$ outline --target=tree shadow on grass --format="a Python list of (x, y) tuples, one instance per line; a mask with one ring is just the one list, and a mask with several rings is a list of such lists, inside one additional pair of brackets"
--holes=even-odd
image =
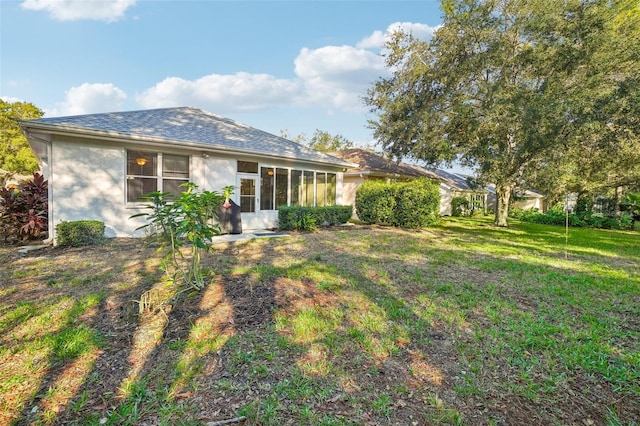
[[(443, 274), (428, 240), (406, 231), (383, 230), (378, 233), (339, 230), (331, 239), (322, 233), (298, 236), (286, 241), (266, 240), (227, 244), (202, 260), (205, 266), (219, 272), (202, 292), (182, 299), (167, 313), (167, 325), (153, 335), (153, 343), (140, 359), (134, 359), (136, 333), (141, 333), (146, 325), (139, 321), (128, 332), (112, 336), (92, 373), (106, 372), (106, 362), (126, 358), (124, 370), (119, 372), (101, 389), (98, 378), (87, 380), (72, 402), (77, 405), (87, 393), (83, 407), (60, 414), (58, 421), (96, 420), (95, 414), (109, 418), (108, 423), (148, 423), (195, 424), (245, 415), (249, 424), (404, 424), (455, 423), (484, 424), (491, 421), (513, 424), (584, 418), (605, 419), (607, 404), (620, 396), (603, 388), (599, 392), (604, 402), (595, 402), (593, 393), (575, 387), (595, 383), (579, 372), (565, 382), (577, 398), (555, 394), (538, 399), (507, 388), (510, 380), (516, 382), (533, 362), (527, 354), (514, 353), (511, 361), (493, 372), (485, 369), (504, 358), (501, 340), (489, 339), (485, 329), (498, 330), (487, 312), (504, 304), (513, 310), (513, 319), (532, 320), (530, 316), (518, 316), (520, 308), (535, 316), (537, 305), (517, 305), (523, 289), (515, 288), (516, 299), (500, 274), (492, 275), (469, 264), (463, 275)], [(552, 340), (543, 334), (519, 339), (516, 346), (539, 357), (541, 353), (538, 346)], [(616, 403), (622, 420), (638, 413), (628, 407), (625, 399)], [(134, 383), (128, 396), (115, 397), (124, 384)], [(120, 352), (113, 350), (117, 340), (127, 336)], [(500, 353), (496, 359), (487, 358), (494, 350)], [(553, 320), (539, 322), (554, 327)], [(25, 419), (31, 419), (25, 407)]]

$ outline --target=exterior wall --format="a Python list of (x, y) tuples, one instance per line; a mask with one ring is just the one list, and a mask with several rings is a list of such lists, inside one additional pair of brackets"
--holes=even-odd
[(451, 208), (451, 203), (453, 196), (453, 192), (451, 188), (445, 184), (441, 183), (439, 186), (440, 200), (440, 216), (451, 216), (452, 211)]
[(542, 198), (536, 197), (529, 198), (525, 198), (517, 201), (513, 203), (513, 207), (525, 210), (536, 208), (540, 212), (544, 212), (543, 203)]
[(49, 181), (51, 189), (50, 208), (51, 222), (54, 227), (64, 221), (89, 220), (99, 220), (105, 223), (105, 236), (110, 237), (127, 237), (134, 236), (136, 228), (142, 223), (128, 218), (140, 210), (125, 208), (125, 149), (117, 147), (108, 147), (76, 143), (62, 140), (52, 143)]
[(353, 175), (343, 176), (343, 182), (341, 194), (342, 194), (342, 205), (349, 205), (353, 206), (353, 213), (352, 217), (355, 219), (358, 219), (355, 203), (356, 189), (366, 180), (362, 177)]
[[(198, 185), (201, 189), (221, 192), (223, 187), (230, 185), (236, 186), (236, 193), (232, 198), (239, 204), (239, 191), (237, 180), (237, 159), (227, 155), (204, 154), (200, 151), (182, 151), (170, 150), (168, 146), (156, 147), (117, 143), (106, 144), (73, 138), (56, 137), (52, 142), (49, 149), (50, 155), (44, 177), (49, 180), (50, 224), (51, 233), (55, 238), (55, 226), (63, 221), (98, 220), (105, 223), (105, 236), (110, 237), (141, 237), (145, 232), (136, 229), (146, 223), (142, 217), (130, 219), (131, 216), (145, 211), (142, 205), (126, 204), (126, 161), (127, 149), (136, 149), (185, 155), (190, 155), (190, 180)], [(336, 173), (336, 204), (343, 205), (343, 176), (339, 168), (328, 166), (321, 167), (312, 165), (252, 158), (248, 157), (242, 160), (257, 162), (262, 166), (309, 170)], [(259, 211), (254, 214), (242, 214), (243, 230), (277, 228), (277, 210)], [(256, 174), (259, 194), (259, 176)]]

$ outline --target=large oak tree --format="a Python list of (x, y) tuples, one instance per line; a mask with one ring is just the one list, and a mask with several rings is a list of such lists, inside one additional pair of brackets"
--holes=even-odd
[[(364, 99), (378, 117), (370, 122), (379, 143), (396, 158), (411, 157), (432, 164), (449, 163), (455, 160), (476, 168), (481, 179), (496, 185), (497, 206), (495, 224), (506, 227), (511, 192), (535, 169), (571, 162), (579, 167), (616, 152), (616, 146), (627, 147), (637, 142), (638, 120), (628, 117), (625, 111), (637, 104), (640, 46), (636, 41), (640, 30), (637, 0), (442, 0), (443, 24), (429, 42), (417, 40), (409, 34), (396, 33), (388, 44), (387, 65), (393, 76), (376, 82)], [(587, 147), (599, 155), (588, 154)]]

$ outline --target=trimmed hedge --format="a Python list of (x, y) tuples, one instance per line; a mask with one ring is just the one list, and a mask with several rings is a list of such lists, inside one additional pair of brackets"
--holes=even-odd
[(368, 224), (377, 224), (411, 228), (419, 228), (428, 226), (437, 222), (439, 218), (439, 209), (440, 199), (438, 183), (428, 178), (421, 178), (410, 182), (392, 183), (386, 183), (379, 181), (366, 181), (356, 190), (356, 208), (359, 219)]
[(105, 226), (103, 222), (95, 220), (81, 220), (79, 221), (61, 222), (56, 227), (56, 240), (58, 246), (65, 247), (76, 247), (99, 244), (104, 241), (104, 234)]
[(327, 206), (323, 207), (301, 206), (282, 206), (278, 208), (278, 216), (279, 228), (282, 230), (305, 230), (310, 231), (315, 229), (317, 225), (325, 224), (332, 225), (337, 225), (347, 223), (353, 214), (353, 210), (352, 206)]

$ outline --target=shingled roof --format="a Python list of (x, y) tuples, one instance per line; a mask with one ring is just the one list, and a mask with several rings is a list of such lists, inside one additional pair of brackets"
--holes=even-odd
[(34, 130), (56, 133), (72, 134), (87, 137), (149, 142), (215, 151), (215, 150), (313, 162), (335, 165), (343, 167), (353, 167), (351, 163), (324, 153), (316, 151), (298, 143), (266, 132), (218, 115), (194, 107), (178, 107), (157, 109), (45, 118), (24, 121), (20, 123), (25, 133)]
[(379, 154), (367, 150), (356, 148), (331, 153), (335, 156), (352, 163), (358, 164), (358, 168), (349, 168), (346, 173), (366, 173), (372, 175), (388, 176), (409, 177), (413, 178), (424, 177), (435, 179), (440, 179), (434, 172), (416, 165), (404, 163), (398, 163), (386, 158)]

